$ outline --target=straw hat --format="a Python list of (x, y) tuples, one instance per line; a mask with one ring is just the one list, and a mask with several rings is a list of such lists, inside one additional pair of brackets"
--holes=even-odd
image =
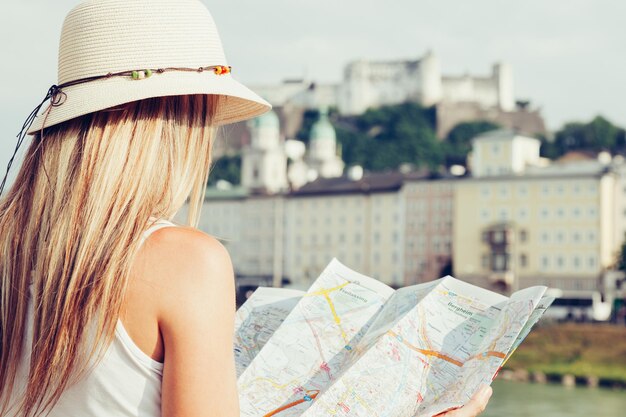
[(220, 125), (253, 118), (271, 109), (270, 104), (233, 78), (225, 57), (220, 37), (211, 14), (199, 0), (89, 0), (80, 4), (70, 11), (65, 20), (60, 41), (58, 68), (58, 84), (52, 87), (35, 113), (49, 100), (48, 105), (27, 130), (29, 134), (79, 116), (138, 100), (154, 97), (193, 94), (214, 94), (223, 96), (213, 124)]

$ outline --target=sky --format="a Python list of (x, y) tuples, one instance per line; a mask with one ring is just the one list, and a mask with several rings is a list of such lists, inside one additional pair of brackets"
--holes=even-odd
[[(276, 83), (285, 78), (306, 78), (320, 82), (338, 82), (341, 78), (344, 65), (354, 59), (417, 59), (430, 49), (439, 57), (443, 75), (488, 75), (494, 62), (505, 61), (512, 65), (516, 98), (529, 100), (540, 109), (550, 129), (557, 129), (568, 121), (587, 121), (599, 114), (622, 126), (626, 125), (626, 2), (622, 0), (389, 0), (382, 1), (360, 0), (203, 0), (216, 21), (233, 75), (247, 85)], [(5, 82), (0, 91), (0, 176), (4, 176), (5, 168), (15, 146), (15, 137), (28, 113), (41, 101), (49, 87), (56, 82), (58, 46), (62, 22), (67, 13), (80, 0), (5, 0), (0, 8), (0, 78)], [(9, 183), (14, 176), (22, 156), (21, 151), (9, 177)]]

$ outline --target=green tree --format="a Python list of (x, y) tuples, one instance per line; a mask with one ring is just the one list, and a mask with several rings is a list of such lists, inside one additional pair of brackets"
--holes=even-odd
[(342, 147), (342, 155), (347, 165), (358, 164), (369, 170), (378, 171), (396, 168), (405, 162), (420, 167), (435, 168), (441, 164), (443, 155), (441, 146), (435, 135), (434, 128), (434, 110), (430, 108), (424, 108), (414, 103), (404, 103), (399, 105), (387, 106), (368, 110), (363, 114), (349, 120), (344, 120), (341, 127), (336, 127), (338, 140)]
[(585, 150), (597, 152), (605, 150), (615, 152), (624, 150), (624, 129), (616, 126), (602, 116), (597, 116), (588, 123), (574, 122), (567, 123), (555, 133), (554, 149), (550, 153), (555, 157), (560, 156), (572, 150)]
[(212, 165), (208, 181), (208, 185), (215, 185), (218, 180), (224, 180), (229, 182), (232, 184), (239, 184), (241, 180), (241, 156), (237, 154), (238, 155), (225, 155), (216, 160)]
[(471, 140), (475, 137), (482, 133), (500, 128), (500, 125), (487, 121), (483, 120), (479, 121), (463, 122), (456, 125), (448, 134), (444, 143), (445, 159), (446, 166), (451, 166), (456, 164), (465, 166), (468, 153), (471, 151)]

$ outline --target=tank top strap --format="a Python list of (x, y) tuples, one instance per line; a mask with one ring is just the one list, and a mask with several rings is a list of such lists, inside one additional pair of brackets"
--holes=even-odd
[[(157, 219), (149, 228), (144, 231), (141, 237), (141, 243), (142, 245), (145, 241), (149, 236), (149, 235), (155, 231), (165, 227), (177, 227), (178, 225), (166, 219)], [(152, 217), (151, 220), (153, 219)]]

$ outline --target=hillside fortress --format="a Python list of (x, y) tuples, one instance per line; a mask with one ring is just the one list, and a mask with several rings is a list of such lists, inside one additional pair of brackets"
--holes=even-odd
[(545, 133), (545, 125), (539, 111), (529, 109), (527, 102), (516, 102), (514, 91), (513, 72), (509, 64), (502, 62), (495, 63), (489, 76), (467, 74), (455, 76), (443, 75), (439, 59), (431, 50), (418, 59), (385, 61), (365, 60), (352, 61), (345, 66), (342, 80), (338, 83), (322, 84), (303, 79), (286, 80), (279, 84), (254, 86), (254, 90), (267, 99), (273, 106), (283, 109), (288, 113), (293, 109), (316, 109), (322, 107), (336, 107), (343, 116), (361, 115), (369, 108), (398, 104), (408, 101), (417, 103), (426, 107), (435, 106), (437, 110), (437, 135), (443, 138), (457, 123), (478, 120), (489, 120), (508, 128), (534, 133)]
[(507, 63), (496, 63), (490, 76), (442, 76), (439, 60), (431, 50), (418, 60), (392, 61), (370, 61), (360, 60), (349, 63), (344, 70), (344, 78), (337, 91), (337, 105), (341, 113), (347, 115), (362, 114), (367, 108), (410, 101), (416, 102), (424, 106), (432, 106), (442, 102), (453, 103), (475, 103), (484, 108), (498, 108), (508, 112), (515, 109), (512, 70)]

